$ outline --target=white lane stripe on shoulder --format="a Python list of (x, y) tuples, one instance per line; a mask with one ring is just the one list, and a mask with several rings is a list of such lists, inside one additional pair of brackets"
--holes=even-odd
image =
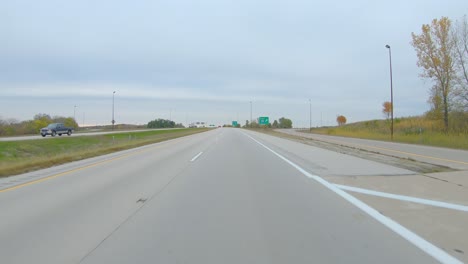
[(369, 215), (420, 249), (440, 262), (447, 264), (462, 264), (462, 262), (419, 236), (395, 221), (381, 214), (376, 210), (354, 197), (318, 176), (309, 173), (291, 161), (284, 157), (249, 135), (245, 133), (242, 133), (293, 167), (306, 176), (320, 183), (330, 190), (334, 192)]
[(394, 194), (365, 189), (337, 184), (333, 184), (337, 187), (343, 190), (360, 193), (387, 198), (405, 201), (423, 204), (432, 206), (439, 207), (456, 210), (468, 212), (468, 206), (461, 205), (444, 202), (433, 200), (425, 199), (414, 197)]
[(192, 162), (193, 162), (204, 153), (202, 152), (199, 153), (190, 160)]

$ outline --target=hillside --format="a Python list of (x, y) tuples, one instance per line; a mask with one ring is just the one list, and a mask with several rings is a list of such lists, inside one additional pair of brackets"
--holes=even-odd
[[(394, 141), (399, 142), (426, 145), (452, 148), (463, 149), (468, 149), (468, 113), (460, 113), (451, 115), (450, 131), (444, 133), (443, 124), (440, 120), (433, 120), (423, 116), (399, 118), (394, 119)], [(381, 140), (386, 140), (390, 141), (390, 120), (370, 120), (343, 125), (335, 127), (329, 127), (313, 128), (312, 133), (350, 137)]]

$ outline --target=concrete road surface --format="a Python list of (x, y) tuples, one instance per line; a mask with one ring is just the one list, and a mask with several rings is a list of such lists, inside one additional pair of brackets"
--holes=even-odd
[(327, 142), (366, 150), (403, 158), (408, 158), (437, 165), (444, 166), (459, 170), (468, 170), (468, 151), (462, 150), (411, 144), (399, 143), (383, 141), (354, 138), (344, 137), (313, 134), (293, 129), (278, 129), (277, 131), (287, 134), (309, 138), (315, 140)]
[[(337, 189), (313, 173), (326, 170), (364, 174), (380, 172), (406, 175), (407, 171), (389, 166), (312, 147), (305, 153), (297, 153), (289, 141), (239, 129), (218, 129), (203, 133), (109, 155), (59, 166), (49, 169), (0, 180), (0, 263), (325, 263), (459, 263), (452, 256), (347, 194)], [(317, 158), (322, 164), (308, 164), (300, 155), (307, 155), (307, 159)]]

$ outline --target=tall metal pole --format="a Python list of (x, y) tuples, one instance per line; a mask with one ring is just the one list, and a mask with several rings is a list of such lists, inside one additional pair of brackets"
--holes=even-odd
[(114, 118), (114, 96), (116, 92), (117, 91), (113, 91), (113, 95), (112, 108), (112, 130), (114, 130), (115, 119)]
[(393, 102), (393, 91), (392, 74), (392, 68), (391, 51), (391, 47), (388, 45), (386, 45), (386, 49), (387, 47), (389, 50), (390, 71), (390, 75), (391, 93), (391, 139), (393, 142), (394, 126), (394, 119)]
[(321, 119), (320, 120), (320, 127), (322, 127), (323, 126), (322, 121), (322, 111), (320, 114)]
[[(74, 105), (74, 121), (77, 126), (78, 124), (78, 122), (76, 120), (76, 107), (78, 106)], [(73, 125), (75, 128), (76, 129), (75, 125)]]
[(252, 101), (250, 101), (250, 127), (252, 124)]
[(311, 133), (312, 120), (312, 116), (311, 103), (311, 99), (309, 99), (309, 109), (310, 107), (309, 115), (310, 119), (309, 117), (309, 130)]
[(78, 106), (74, 105), (74, 119), (76, 122), (76, 107)]

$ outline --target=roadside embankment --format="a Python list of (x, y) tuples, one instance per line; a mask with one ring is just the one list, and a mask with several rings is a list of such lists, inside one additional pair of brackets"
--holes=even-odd
[(79, 160), (123, 150), (194, 134), (206, 131), (210, 129), (173, 129), (169, 130), (159, 130), (139, 132), (138, 131), (121, 133), (81, 137), (59, 137), (47, 140), (43, 139), (5, 142), (0, 142), (0, 177), (10, 176), (49, 167), (56, 165)]

